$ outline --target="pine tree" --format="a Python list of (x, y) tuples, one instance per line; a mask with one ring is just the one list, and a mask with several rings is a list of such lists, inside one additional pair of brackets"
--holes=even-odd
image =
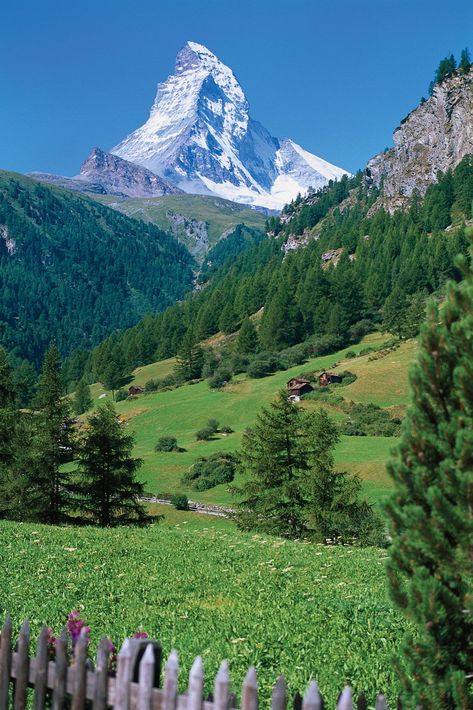
[(221, 314), (218, 322), (218, 326), (219, 330), (225, 334), (229, 334), (233, 333), (238, 330), (239, 324), (239, 320), (235, 313), (232, 303), (228, 302), (224, 307)]
[(80, 415), (86, 412), (92, 407), (92, 401), (89, 384), (83, 379), (81, 379), (78, 384), (75, 394), (73, 406), (76, 415)]
[(243, 321), (237, 337), (235, 348), (238, 353), (244, 354), (248, 354), (256, 352), (258, 348), (258, 338), (256, 329), (252, 320), (247, 316)]
[(71, 460), (74, 449), (74, 442), (69, 401), (66, 397), (61, 370), (61, 361), (59, 351), (53, 344), (46, 353), (41, 374), (38, 383), (34, 406), (37, 411), (34, 416), (35, 430), (34, 444), (35, 456), (35, 465), (31, 469), (31, 487), (34, 492), (35, 504), (38, 520), (56, 524), (63, 520), (70, 505), (70, 498), (67, 488), (69, 473), (64, 471), (63, 464)]
[(15, 504), (18, 493), (16, 483), (17, 479), (13, 471), (15, 464), (17, 448), (21, 444), (18, 440), (18, 413), (16, 409), (17, 394), (13, 378), (13, 369), (9, 361), (7, 353), (4, 348), (0, 347), (0, 517), (15, 517), (12, 513), (12, 508)]
[(404, 652), (406, 670), (400, 669), (407, 707), (421, 705), (426, 708), (472, 708), (473, 680), (471, 673), (473, 640), (473, 423), (473, 272), (463, 264), (465, 279), (461, 285), (450, 285), (442, 311), (430, 303), (428, 319), (422, 331), (420, 353), (411, 374), (411, 399), (397, 454), (388, 467), (396, 488), (387, 508), (391, 524), (392, 542), (388, 572), (391, 597), (415, 628), (415, 637), (405, 639)]
[(408, 307), (408, 300), (406, 294), (400, 286), (396, 284), (391, 293), (386, 300), (382, 311), (383, 319), (382, 325), (385, 331), (392, 333), (399, 337), (403, 337), (404, 331), (405, 314)]
[(202, 374), (202, 370), (204, 362), (204, 353), (202, 348), (196, 341), (193, 331), (190, 328), (186, 333), (182, 341), (176, 356), (177, 361), (174, 370), (176, 377), (182, 381), (186, 381), (200, 378)]
[(241, 496), (236, 515), (236, 523), (241, 529), (256, 530), (272, 534), (297, 537), (305, 531), (304, 499), (300, 492), (299, 478), (308, 470), (307, 456), (303, 444), (304, 435), (301, 429), (301, 411), (293, 403), (288, 401), (287, 393), (281, 392), (278, 398), (258, 416), (255, 426), (244, 434), (241, 454), (240, 471), (247, 480), (240, 488), (235, 488), (235, 493)]
[(102, 527), (107, 527), (133, 523), (142, 524), (147, 521), (146, 513), (138, 498), (143, 495), (143, 485), (136, 480), (135, 475), (142, 463), (141, 459), (131, 457), (134, 444), (133, 436), (125, 432), (123, 425), (119, 420), (114, 405), (110, 402), (99, 407), (95, 413), (90, 416), (87, 428), (81, 439), (78, 451), (78, 482), (74, 485), (76, 509), (85, 521), (90, 521)]
[(270, 350), (278, 350), (287, 347), (296, 343), (300, 334), (302, 327), (302, 317), (293, 297), (284, 281), (270, 300), (264, 312), (259, 333), (260, 341), (263, 348)]
[(472, 65), (470, 55), (468, 48), (462, 49), (459, 65), (459, 69), (461, 73), (467, 73), (470, 69)]

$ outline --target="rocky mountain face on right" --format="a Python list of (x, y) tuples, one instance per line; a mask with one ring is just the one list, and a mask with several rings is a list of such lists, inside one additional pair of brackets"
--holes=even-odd
[(434, 84), (432, 95), (429, 99), (422, 101), (401, 123), (393, 134), (394, 146), (371, 159), (367, 164), (366, 173), (369, 181), (382, 189), (383, 196), (380, 201), (389, 211), (402, 206), (416, 189), (423, 195), (430, 184), (436, 181), (439, 171), (443, 172), (455, 168), (466, 155), (473, 153), (473, 66), (463, 73), (458, 71)]

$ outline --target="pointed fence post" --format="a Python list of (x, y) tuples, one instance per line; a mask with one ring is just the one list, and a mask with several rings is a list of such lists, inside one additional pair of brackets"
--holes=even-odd
[(88, 639), (87, 635), (89, 631), (83, 626), (75, 645), (73, 666), (74, 674), (74, 686), (71, 710), (83, 710), (86, 699), (87, 673), (87, 659)]
[(337, 704), (337, 710), (353, 710), (352, 692), (350, 687), (346, 686), (342, 692)]
[(12, 657), (12, 623), (10, 617), (7, 616), (1, 632), (0, 649), (0, 710), (7, 710)]
[(228, 710), (230, 698), (229, 694), (230, 688), (230, 680), (229, 669), (227, 661), (223, 661), (220, 666), (219, 670), (215, 679), (213, 703), (214, 705), (214, 710)]
[(48, 628), (44, 625), (37, 639), (34, 678), (34, 697), (33, 704), (34, 710), (43, 710), (45, 706), (47, 683), (48, 659), (48, 642), (49, 632)]
[(377, 698), (375, 709), (376, 710), (388, 710), (388, 707), (386, 699), (384, 695), (385, 694), (379, 694)]
[(67, 634), (65, 628), (59, 637), (56, 641), (55, 668), (54, 686), (53, 691), (52, 706), (52, 710), (62, 710), (66, 693), (67, 671)]
[(165, 676), (163, 690), (163, 699), (162, 710), (175, 710), (177, 703), (177, 683), (179, 668), (177, 651), (173, 650), (170, 655), (165, 670)]
[(151, 710), (152, 704), (152, 695), (154, 676), (154, 669), (155, 663), (153, 645), (149, 643), (140, 662), (139, 673), (138, 710)]
[(27, 698), (27, 693), (29, 678), (29, 652), (30, 630), (28, 621), (25, 621), (21, 628), (18, 640), (17, 653), (16, 675), (14, 697), (14, 710), (25, 710)]
[(104, 710), (106, 706), (107, 702), (108, 672), (108, 666), (110, 651), (110, 643), (107, 637), (103, 637), (100, 643), (97, 653), (97, 658), (95, 670), (95, 680), (94, 697), (92, 705), (92, 710)]
[(283, 675), (280, 675), (276, 682), (272, 692), (272, 699), (271, 704), (272, 710), (286, 710), (287, 704), (287, 687), (285, 679)]
[(243, 684), (241, 702), (241, 710), (257, 710), (258, 706), (258, 691), (256, 670), (254, 666), (251, 666), (248, 671)]
[(115, 684), (115, 699), (114, 710), (129, 710), (130, 702), (130, 685), (132, 669), (131, 666), (131, 652), (130, 639), (126, 638), (118, 655), (117, 664), (117, 670)]
[(316, 682), (312, 681), (309, 686), (304, 696), (302, 704), (302, 710), (323, 710), (323, 704), (321, 696)]
[(204, 675), (202, 658), (201, 656), (197, 656), (190, 671), (189, 678), (187, 710), (201, 710), (203, 701), (203, 687)]
[(358, 697), (356, 708), (358, 710), (368, 710), (368, 705), (365, 694), (364, 692), (361, 692)]
[(298, 690), (294, 695), (292, 705), (293, 710), (302, 710), (302, 705), (303, 699)]

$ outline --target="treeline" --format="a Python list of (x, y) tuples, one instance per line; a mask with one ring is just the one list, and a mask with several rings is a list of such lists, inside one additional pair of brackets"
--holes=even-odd
[[(202, 341), (220, 331), (229, 334), (237, 331), (248, 316), (263, 309), (253, 349), (262, 352), (277, 352), (309, 340), (331, 339), (334, 350), (382, 323), (386, 311), (390, 327), (403, 338), (415, 334), (423, 315), (423, 303), (428, 295), (441, 291), (447, 279), (459, 280), (460, 275), (455, 265), (455, 255), (468, 251), (468, 243), (462, 222), (472, 217), (473, 185), (473, 160), (469, 155), (454, 171), (439, 175), (438, 183), (429, 187), (424, 200), (414, 194), (410, 210), (391, 215), (382, 210), (367, 218), (368, 201), (361, 197), (352, 206), (342, 211), (335, 208), (321, 223), (319, 239), (283, 257), (283, 237), (268, 239), (253, 246), (238, 257), (229, 259), (204, 289), (157, 315), (147, 317), (132, 329), (113, 335), (92, 351), (76, 352), (66, 363), (67, 378), (71, 385), (85, 376), (91, 381), (105, 381), (107, 369), (119, 368), (124, 374), (138, 366), (175, 355), (184, 343)], [(403, 295), (392, 308), (392, 291)], [(444, 232), (453, 219), (459, 227)], [(326, 254), (340, 249), (333, 259)]]
[(141, 464), (141, 460), (133, 457), (134, 438), (125, 429), (112, 405), (108, 403), (95, 411), (81, 431), (77, 429), (77, 421), (73, 419), (69, 400), (65, 395), (59, 351), (54, 345), (47, 351), (31, 407), (27, 410), (20, 407), (19, 391), (15, 383), (14, 372), (5, 350), (0, 347), (0, 518), (56, 524), (67, 522), (78, 524), (94, 524), (105, 527), (123, 524), (145, 524), (149, 518), (139, 499), (143, 494), (143, 485), (137, 481), (135, 475)]
[(38, 369), (49, 343), (54, 340), (64, 356), (78, 348), (90, 348), (114, 331), (134, 325), (148, 312), (156, 312), (172, 304), (193, 287), (192, 257), (174, 238), (153, 225), (129, 218), (82, 196), (40, 184), (26, 177), (0, 172), (0, 341), (18, 362), (26, 359)]
[(429, 86), (429, 95), (432, 96), (435, 86), (456, 73), (462, 74), (466, 74), (471, 68), (473, 66), (468, 48), (462, 50), (458, 64), (454, 55), (451, 54), (441, 60), (438, 66), (433, 79)]

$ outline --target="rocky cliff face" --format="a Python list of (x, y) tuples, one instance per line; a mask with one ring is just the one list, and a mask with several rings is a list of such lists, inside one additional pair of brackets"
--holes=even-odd
[(456, 166), (466, 154), (473, 153), (473, 68), (466, 75), (457, 74), (436, 85), (432, 97), (422, 103), (404, 119), (394, 133), (394, 147), (372, 158), (367, 164), (367, 177), (379, 187), (383, 183), (384, 205), (391, 209), (401, 206), (403, 200), (416, 189), (423, 195), (429, 185), (435, 181), (438, 171), (445, 171)]

